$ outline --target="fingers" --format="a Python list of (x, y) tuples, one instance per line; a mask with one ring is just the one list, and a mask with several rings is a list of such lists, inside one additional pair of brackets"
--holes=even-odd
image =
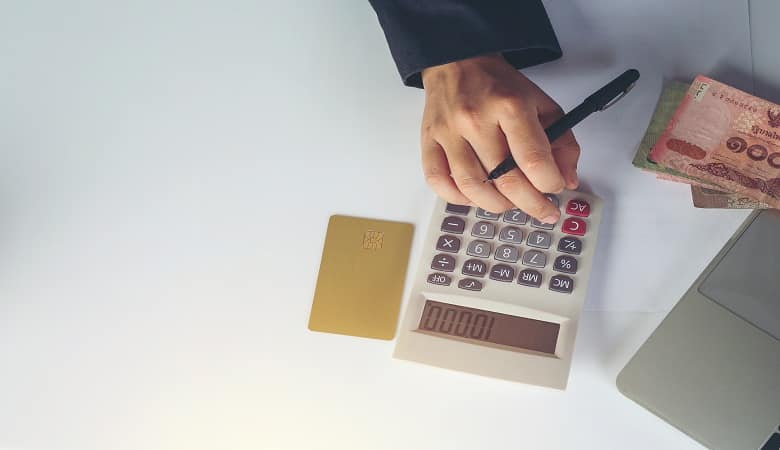
[[(552, 142), (551, 147), (552, 154), (565, 181), (566, 189), (577, 189), (579, 181), (577, 174), (577, 165), (580, 154), (580, 148), (572, 131), (570, 130)], [(538, 101), (539, 119), (543, 127), (548, 127), (565, 114), (560, 106), (548, 96), (544, 95)]]
[(450, 168), (443, 148), (436, 142), (432, 140), (428, 140), (422, 143), (422, 166), (426, 182), (436, 193), (446, 201), (453, 204), (466, 205), (471, 203), (469, 199), (461, 193), (450, 175)]
[(460, 136), (454, 136), (440, 142), (445, 152), (449, 165), (452, 178), (460, 192), (472, 202), (483, 209), (496, 213), (502, 212), (512, 208), (512, 204), (509, 200), (496, 190), (492, 183), (483, 182), (487, 176), (486, 172), (469, 143)]
[(518, 166), (533, 186), (539, 191), (549, 193), (557, 193), (564, 189), (565, 182), (552, 154), (551, 148), (535, 110), (530, 112), (527, 107), (509, 107), (507, 112), (501, 115), (499, 119), (499, 126), (506, 136), (512, 155)]
[[(530, 183), (527, 177), (518, 169), (514, 169), (493, 181), (495, 188), (515, 206), (537, 219), (547, 223), (555, 223), (560, 215), (558, 208), (554, 205)], [(479, 134), (470, 134), (467, 138), (473, 148), (483, 167), (490, 168), (495, 167), (509, 155), (509, 147), (505, 137), (497, 125), (490, 128), (484, 127)]]

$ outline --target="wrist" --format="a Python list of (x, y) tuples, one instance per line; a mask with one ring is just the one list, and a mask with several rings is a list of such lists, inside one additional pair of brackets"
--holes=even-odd
[(482, 55), (426, 68), (422, 70), (421, 75), (424, 87), (427, 83), (441, 77), (447, 77), (456, 74), (465, 73), (473, 71), (490, 71), (494, 68), (504, 68), (510, 65), (501, 54), (490, 54), (488, 55)]

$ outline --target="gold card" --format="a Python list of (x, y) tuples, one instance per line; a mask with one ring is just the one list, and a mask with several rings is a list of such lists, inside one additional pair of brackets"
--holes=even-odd
[(394, 338), (404, 286), (413, 231), (413, 224), (333, 215), (329, 222), (308, 326), (310, 330), (389, 340)]

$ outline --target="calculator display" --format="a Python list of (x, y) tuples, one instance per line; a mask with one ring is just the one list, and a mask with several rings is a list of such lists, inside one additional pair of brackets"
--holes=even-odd
[(455, 305), (430, 300), (426, 300), (418, 330), (446, 337), (472, 340), (508, 346), (516, 348), (554, 354), (560, 327), (559, 324)]

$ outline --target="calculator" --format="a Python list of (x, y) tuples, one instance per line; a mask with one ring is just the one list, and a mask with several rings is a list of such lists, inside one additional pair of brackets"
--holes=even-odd
[(599, 197), (575, 191), (564, 191), (559, 194), (545, 196), (561, 209), (561, 217), (556, 224), (544, 224), (516, 208), (497, 215), (479, 208), (446, 203), (438, 199), (424, 241), (424, 247), (393, 355), (397, 358), (491, 377), (561, 389), (566, 389), (579, 319), (584, 302), (595, 249), (602, 205)]

